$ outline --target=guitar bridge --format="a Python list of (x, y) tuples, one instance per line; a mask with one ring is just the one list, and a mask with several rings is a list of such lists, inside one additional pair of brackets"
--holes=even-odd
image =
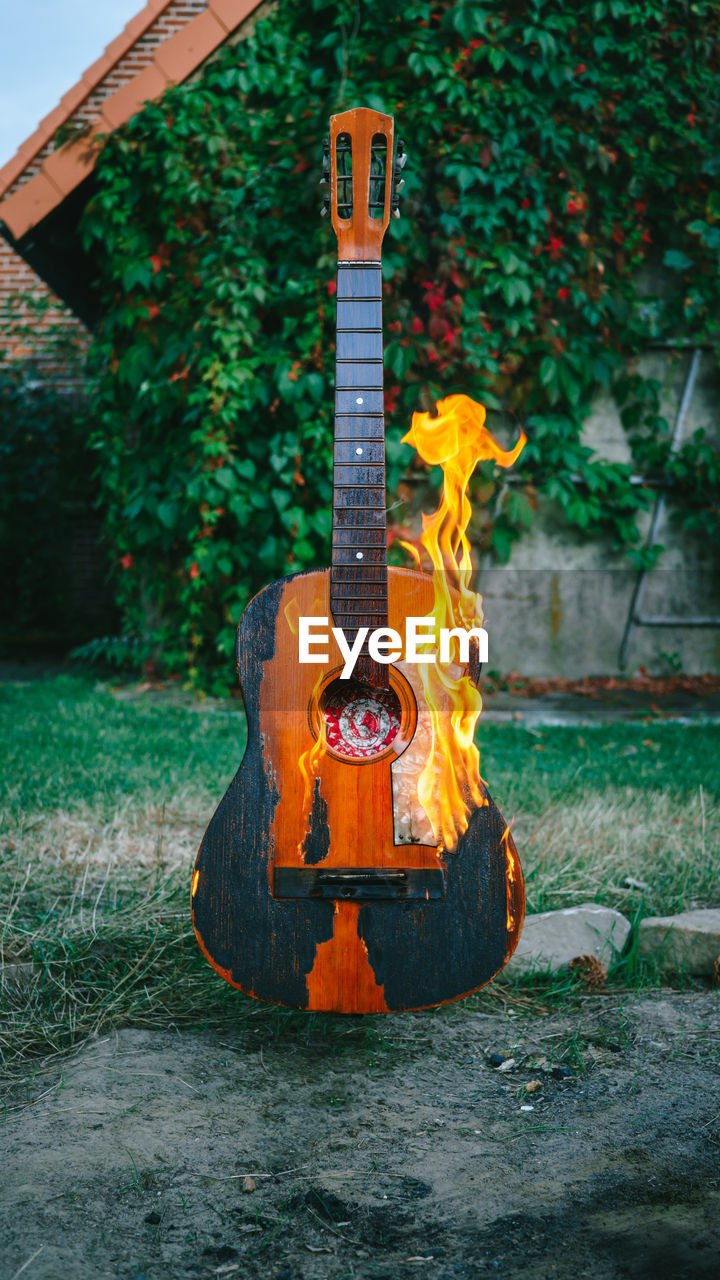
[(444, 868), (401, 868), (365, 867), (343, 868), (293, 867), (274, 867), (274, 898), (279, 899), (294, 899), (305, 898), (361, 901), (366, 900), (438, 900), (446, 897), (446, 881)]

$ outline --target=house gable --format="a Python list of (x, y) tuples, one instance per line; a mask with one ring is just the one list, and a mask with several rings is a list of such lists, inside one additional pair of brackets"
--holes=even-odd
[(97, 313), (92, 291), (92, 266), (84, 255), (77, 236), (77, 224), (93, 188), (93, 172), (99, 149), (99, 139), (124, 123), (148, 101), (158, 99), (168, 86), (186, 80), (231, 36), (242, 34), (250, 17), (267, 11), (271, 4), (257, 0), (150, 0), (122, 31), (0, 171), (0, 230), (8, 243), (0, 252), (0, 303), (15, 279), (24, 279), (15, 259), (24, 260), (41, 289), (49, 286), (83, 320), (91, 325)]

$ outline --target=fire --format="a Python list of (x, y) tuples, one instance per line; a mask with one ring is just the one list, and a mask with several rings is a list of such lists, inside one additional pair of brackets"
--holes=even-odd
[[(318, 736), (309, 748), (301, 754), (298, 760), (298, 766), (304, 781), (303, 813), (309, 812), (314, 781), (318, 773), (319, 767), (327, 749), (327, 728), (324, 715), (321, 713), (319, 717), (318, 730)], [(323, 674), (321, 674), (314, 688), (311, 701), (314, 706), (318, 700), (323, 680)]]
[[(324, 716), (320, 715), (318, 735), (309, 748), (302, 752), (298, 760), (298, 766), (304, 782), (303, 813), (309, 812), (314, 781), (327, 748), (326, 726)], [(293, 596), (288, 602), (284, 611), (287, 624), (292, 634), (297, 635), (299, 627), (299, 606), (297, 598)], [(311, 700), (313, 705), (317, 702), (325, 673), (321, 672), (314, 689)], [(320, 609), (320, 602), (316, 600), (316, 609)], [(301, 843), (297, 848), (301, 849)]]
[(501, 840), (505, 850), (507, 873), (506, 877), (507, 891), (507, 928), (508, 932), (512, 931), (515, 921), (513, 906), (513, 886), (515, 879), (515, 858), (510, 846), (510, 831), (512, 822), (506, 827)]
[[(436, 640), (442, 627), (467, 629), (483, 625), (482, 597), (469, 587), (473, 568), (467, 529), (472, 510), (467, 494), (468, 483), (479, 462), (491, 459), (505, 468), (515, 463), (527, 439), (523, 433), (512, 451), (504, 451), (485, 427), (486, 408), (464, 395), (453, 395), (437, 401), (437, 416), (416, 412), (404, 441), (412, 444), (426, 463), (443, 467), (442, 499), (434, 515), (422, 517), (423, 531), (420, 540), (432, 563), (435, 597), (429, 620), (434, 624)], [(419, 667), (432, 727), (431, 751), (418, 781), (418, 798), (443, 848), (452, 850), (467, 827), (470, 811), (486, 803), (479, 768), (479, 754), (473, 739), (482, 704), (481, 694), (456, 661), (444, 666), (432, 662)], [(457, 639), (452, 641), (457, 658)]]

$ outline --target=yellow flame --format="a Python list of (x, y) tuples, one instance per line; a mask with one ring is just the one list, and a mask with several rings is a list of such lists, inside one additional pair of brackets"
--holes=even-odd
[[(318, 721), (318, 736), (309, 748), (299, 756), (298, 765), (304, 781), (303, 814), (309, 811), (315, 777), (318, 773), (320, 763), (327, 751), (327, 727), (325, 717), (321, 708), (319, 708)], [(319, 701), (319, 696), (325, 673), (321, 673), (314, 687), (311, 699), (311, 705), (316, 705)]]
[[(320, 763), (326, 752), (327, 742), (325, 717), (320, 710), (318, 738), (299, 757), (298, 766), (304, 782), (303, 813), (309, 812), (314, 782), (318, 772)], [(298, 634), (300, 611), (297, 596), (292, 596), (285, 606), (284, 613), (287, 624), (293, 636)], [(311, 702), (313, 706), (317, 703), (325, 672), (321, 671), (312, 693)], [(314, 608), (318, 615), (322, 605), (321, 601), (317, 596), (314, 601)], [(302, 842), (297, 846), (301, 850)]]
[(416, 546), (412, 543), (399, 538), (398, 543), (410, 554), (414, 561), (416, 567), (419, 571), (421, 568), (421, 560), (419, 552)]
[(511, 849), (509, 839), (514, 819), (505, 828), (501, 841), (505, 848), (506, 860), (507, 918), (507, 930), (512, 931), (514, 924), (513, 899), (513, 886), (515, 879), (515, 858)]
[[(422, 517), (423, 530), (420, 541), (432, 560), (435, 597), (429, 620), (434, 626), (436, 647), (441, 627), (471, 629), (482, 624), (482, 597), (469, 587), (473, 568), (467, 529), (472, 509), (466, 490), (478, 462), (492, 459), (504, 468), (513, 464), (527, 441), (523, 433), (512, 451), (504, 451), (485, 427), (486, 409), (466, 395), (453, 395), (438, 401), (434, 418), (428, 413), (415, 413), (404, 442), (412, 444), (425, 462), (443, 468), (442, 499), (434, 515)], [(479, 754), (473, 739), (482, 704), (481, 694), (455, 661), (443, 667), (437, 662), (418, 666), (431, 719), (432, 737), (430, 752), (418, 782), (418, 797), (438, 840), (447, 849), (453, 849), (466, 829), (471, 810), (486, 803), (479, 768)], [(453, 655), (458, 656), (457, 640), (453, 638)]]

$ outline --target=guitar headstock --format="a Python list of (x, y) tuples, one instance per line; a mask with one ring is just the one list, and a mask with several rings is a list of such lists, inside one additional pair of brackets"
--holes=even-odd
[(323, 182), (329, 182), (330, 191), (325, 197), (323, 213), (331, 212), (333, 227), (338, 238), (338, 259), (345, 261), (380, 260), (383, 237), (391, 216), (398, 216), (399, 191), (403, 184), (401, 172), (406, 160), (403, 142), (398, 142), (394, 157), (394, 118), (366, 108), (356, 108), (331, 117), (329, 138), (324, 140)]

